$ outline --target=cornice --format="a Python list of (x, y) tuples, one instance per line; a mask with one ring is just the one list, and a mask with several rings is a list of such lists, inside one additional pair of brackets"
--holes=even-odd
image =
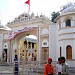
[(40, 37), (48, 37), (50, 35), (48, 34), (41, 34)]
[(50, 24), (50, 20), (45, 19), (41, 18), (37, 19), (31, 20), (30, 21), (26, 21), (15, 23), (11, 23), (7, 25), (9, 28), (13, 28), (19, 26), (17, 27), (22, 26), (35, 25), (33, 24), (38, 25), (36, 24), (48, 25)]
[(71, 26), (69, 27), (64, 27), (60, 29), (57, 30), (59, 31), (65, 29), (73, 28), (74, 30), (75, 26)]
[(65, 39), (61, 39), (57, 41), (60, 41), (71, 40), (75, 40), (75, 38), (67, 38)]
[(75, 12), (65, 12), (67, 13), (63, 13), (58, 16), (55, 20), (56, 22), (60, 17), (64, 16), (69, 15), (75, 15)]
[(68, 33), (64, 33), (57, 35), (59, 36), (64, 35), (66, 35), (69, 34), (67, 35), (71, 34), (75, 34), (75, 32), (70, 32)]
[(0, 31), (9, 31), (5, 28), (0, 28)]

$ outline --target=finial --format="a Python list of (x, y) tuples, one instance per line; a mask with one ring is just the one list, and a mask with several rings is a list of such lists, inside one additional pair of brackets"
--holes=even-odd
[(32, 11), (31, 16), (34, 16), (34, 13)]
[(36, 18), (40, 17), (38, 15), (38, 14), (38, 12)]
[(42, 12), (41, 13), (40, 17), (43, 17)]

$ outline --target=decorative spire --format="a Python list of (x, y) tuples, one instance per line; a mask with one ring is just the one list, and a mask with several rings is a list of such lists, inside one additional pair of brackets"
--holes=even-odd
[(41, 13), (40, 17), (43, 17), (42, 12)]
[(40, 17), (38, 15), (38, 14), (38, 12), (36, 18)]
[(34, 13), (32, 11), (31, 16), (34, 16)]

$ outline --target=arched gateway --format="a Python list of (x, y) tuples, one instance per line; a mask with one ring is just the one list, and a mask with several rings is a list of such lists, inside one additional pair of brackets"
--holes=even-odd
[[(44, 61), (46, 61), (49, 56), (49, 30), (50, 20), (46, 18), (46, 17), (42, 15), (38, 16), (34, 16), (33, 12), (31, 15), (30, 15), (26, 13), (21, 14), (17, 19), (16, 17), (12, 22), (7, 24), (8, 27), (11, 28), (11, 31), (7, 31), (9, 32), (5, 34), (8, 34), (8, 39), (5, 40), (3, 44), (7, 43), (6, 44), (8, 45), (7, 50), (7, 58), (5, 58), (7, 60), (4, 62), (13, 62), (14, 56), (17, 55), (18, 55), (19, 61), (28, 61), (28, 58), (31, 54), (32, 60), (33, 61), (41, 61), (39, 60)], [(30, 39), (25, 36), (29, 36), (27, 35), (33, 35), (37, 37), (37, 40)], [(5, 48), (4, 50), (6, 50)], [(4, 56), (3, 59), (4, 60)], [(4, 52), (3, 53), (4, 55)]]
[[(12, 37), (11, 38), (9, 37), (10, 38), (10, 45), (11, 45), (11, 49), (10, 49), (12, 52), (11, 53), (13, 53), (11, 54), (12, 55), (11, 58), (12, 56), (18, 55), (19, 61), (28, 61), (28, 57), (31, 54), (32, 57), (33, 57), (33, 59), (32, 60), (34, 60), (34, 57), (36, 57), (37, 58), (37, 55), (38, 53), (37, 53), (38, 39), (36, 40), (35, 39), (29, 39), (29, 38), (26, 38), (26, 36), (28, 36), (28, 35), (35, 35), (37, 37), (38, 36), (38, 27), (25, 27), (24, 29), (20, 30), (18, 32), (16, 32), (16, 34)], [(14, 57), (11, 60), (12, 61)], [(36, 47), (34, 47), (35, 45)], [(35, 52), (36, 49), (36, 52)], [(14, 33), (15, 33), (15, 32)], [(12, 34), (13, 35), (13, 34)], [(37, 45), (37, 46), (36, 45)], [(13, 55), (12, 54), (13, 54)]]

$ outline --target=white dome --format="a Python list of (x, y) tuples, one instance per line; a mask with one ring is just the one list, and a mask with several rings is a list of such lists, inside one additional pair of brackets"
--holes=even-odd
[(1, 25), (0, 24), (0, 28), (5, 28), (5, 26)]
[(2, 25), (0, 25), (0, 29), (6, 30), (10, 30), (10, 28), (6, 26)]
[(72, 4), (68, 5), (70, 4), (62, 6), (61, 13), (73, 12), (75, 12), (75, 5)]

